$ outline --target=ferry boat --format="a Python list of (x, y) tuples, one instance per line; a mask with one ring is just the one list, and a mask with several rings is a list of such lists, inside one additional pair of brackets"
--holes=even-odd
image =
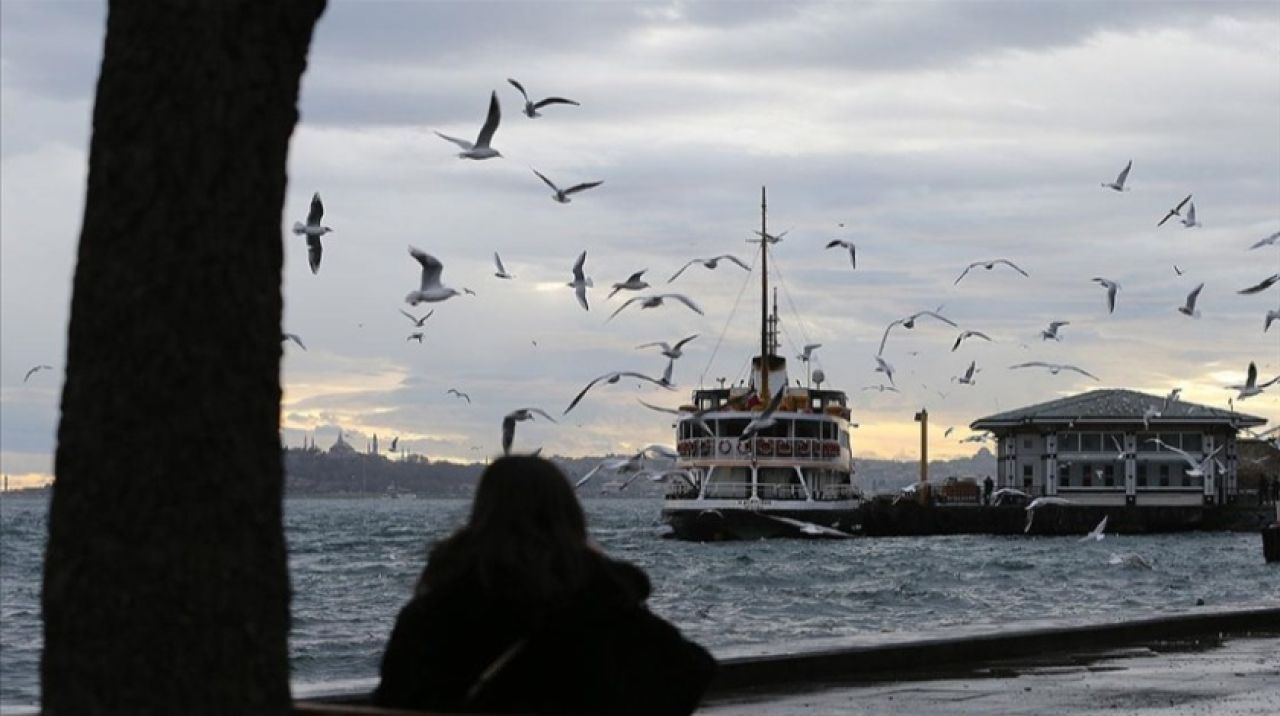
[[(772, 314), (768, 309), (768, 246), (777, 240), (768, 234), (766, 196), (762, 188), (760, 247), (761, 310), (760, 317), (761, 352), (752, 359), (748, 385), (693, 390), (690, 404), (681, 407), (676, 425), (678, 458), (675, 467), (689, 479), (669, 481), (661, 514), (676, 538), (694, 540), (754, 539), (776, 537), (848, 537), (860, 529), (858, 519), (862, 496), (854, 486), (849, 404), (845, 392), (822, 387), (822, 371), (806, 376), (807, 384), (790, 385), (786, 359), (778, 354), (778, 317), (775, 291)], [(744, 436), (744, 431), (776, 401), (772, 424)]]

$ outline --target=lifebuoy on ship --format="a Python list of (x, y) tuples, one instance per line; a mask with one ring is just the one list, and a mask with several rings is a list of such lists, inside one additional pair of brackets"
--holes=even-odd
[(760, 455), (766, 457), (772, 456), (774, 451), (773, 448), (773, 441), (767, 438), (758, 440), (757, 450)]
[(719, 443), (719, 452), (723, 455), (728, 455), (731, 449), (731, 443), (726, 439), (722, 439)]
[(745, 441), (739, 441), (737, 445), (737, 453), (741, 455), (749, 455), (751, 452), (750, 444), (749, 446)]

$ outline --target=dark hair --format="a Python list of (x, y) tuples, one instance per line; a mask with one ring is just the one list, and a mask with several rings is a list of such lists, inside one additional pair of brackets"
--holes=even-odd
[(506, 456), (491, 463), (482, 474), (478, 484), (468, 524), (436, 545), (432, 550), (416, 591), (420, 594), (460, 580), (476, 579), (481, 590), (492, 596), (533, 605), (549, 606), (585, 584), (590, 556), (584, 513), (567, 478), (552, 462), (532, 456)]

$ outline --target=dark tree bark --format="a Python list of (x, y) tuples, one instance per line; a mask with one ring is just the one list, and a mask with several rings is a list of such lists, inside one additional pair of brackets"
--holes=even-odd
[(297, 119), (296, 100), (313, 28), (325, 0), (112, 0), (94, 112), (85, 211), (75, 277), (42, 597), (45, 643), (41, 666), (43, 708), (48, 713), (281, 713), (289, 708), (287, 645), (289, 592), (282, 520), (282, 459), (279, 435), (282, 237), (281, 221), (288, 143)]

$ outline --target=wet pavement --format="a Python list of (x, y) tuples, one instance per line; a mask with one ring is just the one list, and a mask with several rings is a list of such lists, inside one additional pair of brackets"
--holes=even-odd
[(703, 716), (829, 716), (855, 714), (1112, 714), (1236, 716), (1246, 714), (1280, 714), (1280, 637), (1172, 641), (1093, 653), (1068, 654), (1045, 659), (1020, 659), (1002, 663), (988, 663), (976, 668), (933, 672), (933, 678), (910, 677), (853, 684), (826, 684), (804, 689), (776, 689), (766, 692), (740, 692), (714, 699), (696, 712)]

